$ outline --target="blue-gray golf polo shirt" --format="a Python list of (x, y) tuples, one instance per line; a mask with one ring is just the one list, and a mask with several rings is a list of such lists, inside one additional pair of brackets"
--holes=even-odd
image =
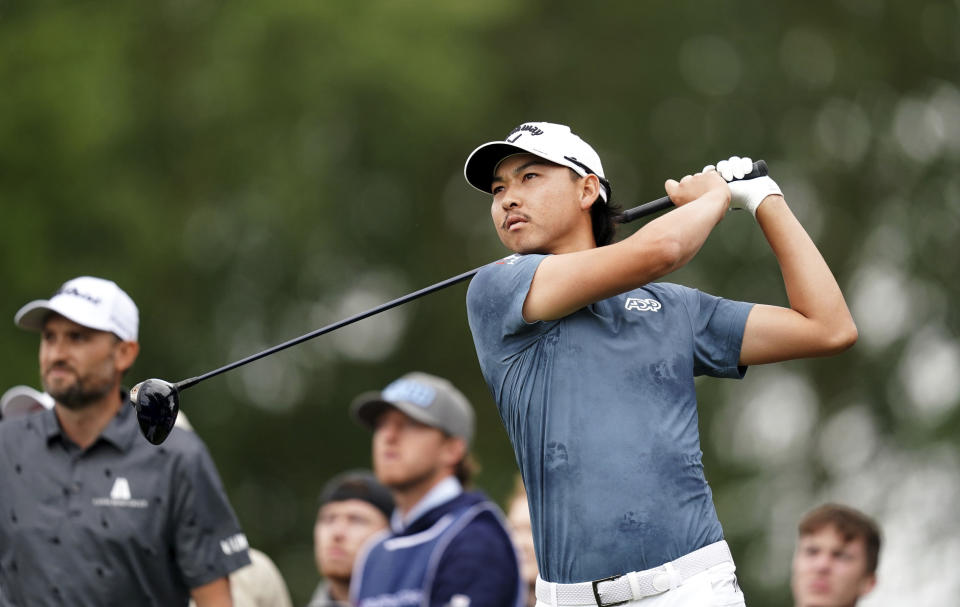
[(125, 404), (93, 445), (83, 451), (65, 436), (53, 410), (0, 423), (0, 585), (6, 605), (187, 605), (190, 589), (216, 580), (249, 563), (246, 542), (205, 445), (194, 433), (175, 428), (162, 446), (153, 446), (141, 435), (133, 408)]
[(695, 376), (741, 378), (746, 369), (737, 366), (745, 325), (752, 304), (727, 300), (671, 283), (652, 283), (589, 305), (559, 320), (529, 323), (523, 319), (522, 308), (536, 270), (545, 255), (515, 255), (482, 268), (472, 281), (467, 294), (468, 318), (483, 375), (493, 395), (513, 447), (528, 492), (537, 560), (542, 578), (557, 583), (583, 582), (655, 567), (724, 538), (701, 462)]

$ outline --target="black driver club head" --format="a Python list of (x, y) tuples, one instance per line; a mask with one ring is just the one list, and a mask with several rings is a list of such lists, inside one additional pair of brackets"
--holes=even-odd
[(150, 442), (156, 445), (161, 444), (167, 437), (171, 431), (176, 421), (179, 409), (179, 391), (176, 386), (160, 379), (148, 379), (136, 385), (131, 389), (129, 397), (132, 404), (137, 412), (137, 417), (143, 435)]

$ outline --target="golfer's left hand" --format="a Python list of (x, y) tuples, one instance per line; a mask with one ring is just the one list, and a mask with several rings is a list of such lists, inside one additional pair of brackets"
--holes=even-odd
[(719, 161), (716, 165), (708, 165), (703, 169), (703, 173), (715, 172), (728, 182), (732, 197), (730, 207), (732, 209), (746, 209), (755, 217), (757, 208), (770, 195), (782, 195), (780, 188), (768, 175), (745, 180), (741, 179), (753, 170), (753, 160), (747, 157), (732, 156), (728, 159)]

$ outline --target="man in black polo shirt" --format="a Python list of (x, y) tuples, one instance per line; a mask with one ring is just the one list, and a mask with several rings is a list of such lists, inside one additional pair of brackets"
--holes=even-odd
[(175, 428), (162, 447), (151, 445), (141, 435), (135, 415), (120, 384), (123, 375), (138, 356), (138, 310), (131, 298), (112, 281), (82, 276), (65, 283), (51, 299), (28, 302), (15, 316), (16, 325), (41, 332), (39, 359), (43, 389), (55, 399), (54, 409), (0, 423), (0, 588), (6, 605), (185, 605), (192, 596), (199, 607), (232, 605), (227, 574), (249, 563), (246, 542), (206, 448), (196, 434)]

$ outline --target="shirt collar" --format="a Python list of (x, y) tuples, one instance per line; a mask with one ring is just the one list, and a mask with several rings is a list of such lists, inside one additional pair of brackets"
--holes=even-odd
[(428, 491), (426, 495), (410, 509), (406, 516), (402, 516), (399, 509), (394, 509), (390, 521), (391, 529), (396, 533), (400, 533), (411, 523), (428, 511), (457, 497), (463, 492), (462, 485), (455, 476), (448, 476)]
[(37, 414), (40, 418), (43, 428), (45, 437), (48, 443), (53, 439), (61, 435), (62, 431), (55, 413), (55, 408), (51, 408), (53, 409), (45, 410)]
[[(121, 391), (122, 404), (120, 409), (100, 435), (94, 444), (100, 440), (104, 440), (112, 444), (121, 451), (128, 451), (139, 432), (136, 416), (132, 413), (127, 391)], [(54, 408), (40, 413), (44, 427), (44, 432), (48, 443), (53, 439), (59, 437), (66, 438), (59, 423)]]
[(121, 394), (122, 402), (121, 407), (117, 414), (110, 422), (101, 434), (100, 438), (109, 442), (122, 451), (128, 451), (131, 447), (134, 441), (140, 433), (139, 425), (132, 407), (129, 402), (128, 393), (123, 390)]

